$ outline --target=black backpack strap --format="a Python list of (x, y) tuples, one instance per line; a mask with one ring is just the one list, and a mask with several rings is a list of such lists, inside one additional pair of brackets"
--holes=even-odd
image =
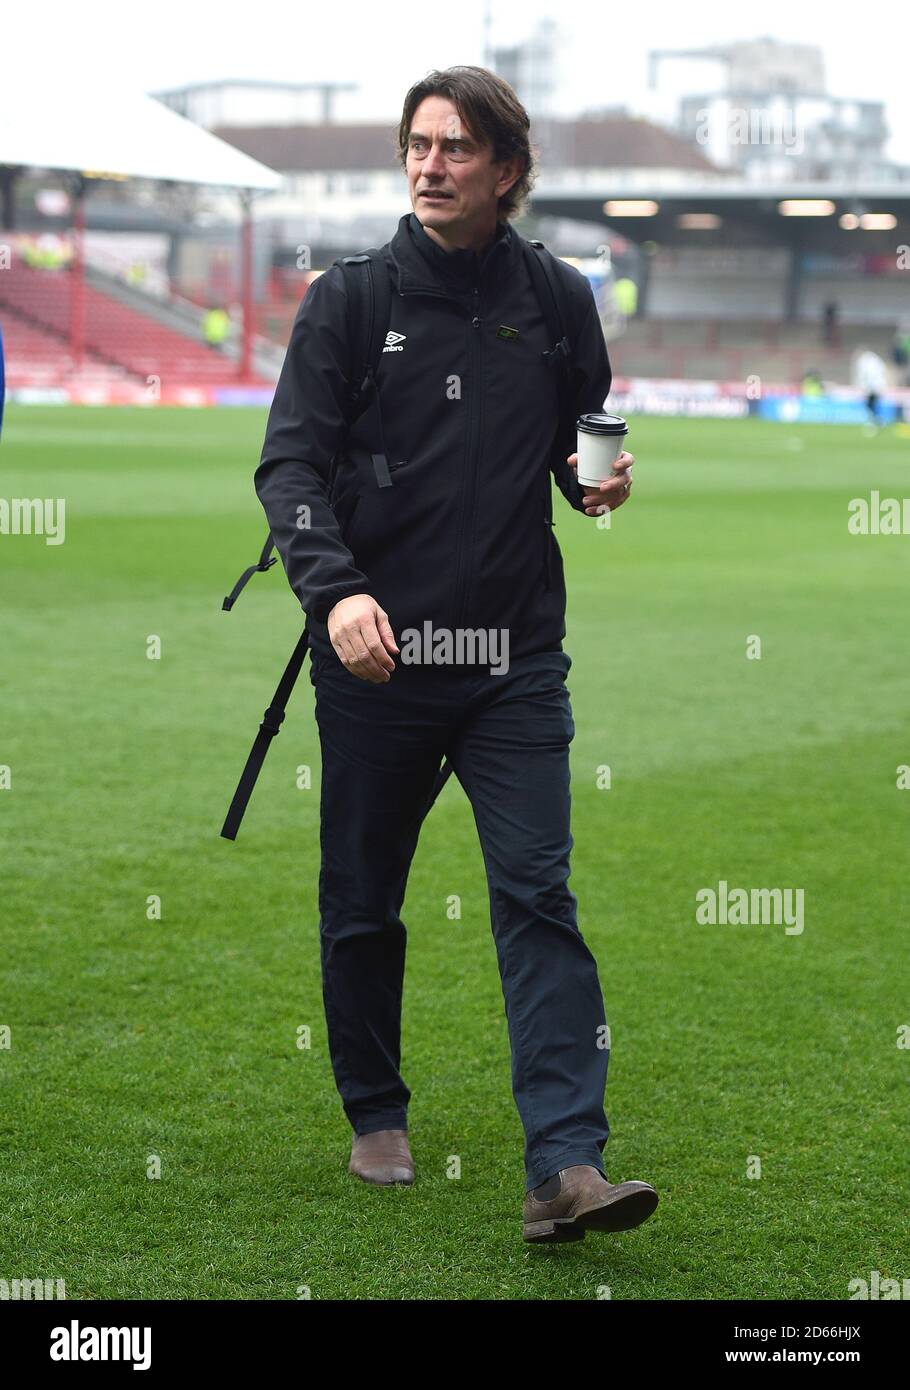
[[(392, 485), (383, 433), (379, 394), (376, 374), (388, 330), (391, 313), (392, 293), (388, 266), (380, 250), (375, 249), (334, 262), (342, 267), (347, 289), (349, 342), (351, 346), (350, 391), (345, 414), (350, 423), (365, 414), (368, 437), (377, 451), (371, 454), (379, 487)], [(221, 831), (222, 837), (234, 840), (272, 739), (279, 731), (309, 644), (308, 631), (304, 629), (277, 687), (255, 739)], [(257, 564), (246, 569), (222, 605), (228, 612), (253, 574), (277, 563), (271, 552), (275, 545), (270, 531)], [(446, 758), (436, 775), (424, 814), (428, 813), (451, 774), (453, 765)]]
[(287, 704), (301, 668), (309, 643), (309, 632), (304, 628), (263, 718), (237, 787), (221, 831), (221, 836), (231, 840), (235, 839), (251, 794), (272, 739), (280, 732), (280, 727), (285, 717)]
[(528, 269), (554, 347), (543, 353), (543, 358), (559, 373), (557, 378), (561, 400), (568, 391), (574, 376), (574, 353), (572, 315), (567, 291), (553, 264), (553, 258), (542, 242), (522, 238), (522, 247)]
[(270, 530), (264, 545), (258, 562), (246, 569), (235, 584), (229, 595), (224, 598), (222, 606), (223, 611), (230, 611), (239, 595), (255, 572), (264, 572), (277, 563), (277, 557), (270, 556), (275, 544)]
[(385, 442), (376, 374), (388, 331), (392, 298), (389, 270), (382, 252), (375, 247), (365, 252), (336, 260), (346, 278), (349, 319), (349, 340), (352, 345), (350, 422), (364, 415), (366, 436), (371, 442), (371, 457), (379, 488), (392, 485)]
[[(379, 451), (373, 458), (380, 487), (391, 482), (386, 458), (375, 373), (386, 336), (391, 309), (391, 288), (388, 270), (380, 251), (373, 249), (366, 253), (338, 260), (345, 275), (348, 294), (348, 329), (351, 348), (351, 390), (345, 413), (349, 424), (366, 410), (375, 412), (369, 426), (371, 439), (378, 441)], [(279, 731), (309, 644), (308, 631), (304, 629), (266, 711), (243, 771), (221, 832), (224, 838), (234, 840), (272, 739)], [(278, 561), (271, 554), (275, 544), (270, 531), (257, 564), (246, 569), (222, 604), (228, 612), (253, 574), (269, 568)], [(433, 800), (446, 780), (444, 775), (433, 794)]]
[[(378, 452), (372, 456), (379, 486), (391, 486), (375, 380), (375, 374), (384, 343), (391, 311), (391, 288), (388, 269), (380, 250), (373, 248), (366, 252), (337, 260), (345, 275), (348, 294), (348, 323), (351, 348), (351, 376), (352, 388), (346, 410), (349, 424), (367, 409), (373, 413), (368, 425), (370, 437), (378, 443)], [(271, 531), (263, 547), (259, 561), (244, 571), (222, 604), (223, 611), (229, 611), (254, 573), (265, 571), (277, 562), (277, 557), (269, 558), (274, 547)], [(353, 274), (345, 269), (346, 265), (359, 267)]]

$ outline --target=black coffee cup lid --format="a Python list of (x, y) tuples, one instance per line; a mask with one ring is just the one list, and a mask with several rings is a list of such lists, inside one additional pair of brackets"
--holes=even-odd
[(626, 421), (621, 417), (611, 414), (598, 412), (584, 414), (577, 419), (577, 429), (591, 434), (611, 436), (618, 436), (628, 434), (628, 426)]

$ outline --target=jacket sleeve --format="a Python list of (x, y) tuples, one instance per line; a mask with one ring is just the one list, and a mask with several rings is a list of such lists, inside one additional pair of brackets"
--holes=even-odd
[(371, 592), (368, 578), (356, 567), (328, 500), (330, 467), (346, 427), (344, 409), (350, 369), (346, 321), (346, 300), (340, 268), (332, 267), (313, 281), (298, 310), (268, 418), (264, 443), (254, 482), (290, 585), (306, 614), (323, 623), (336, 602), (354, 594)]
[(576, 421), (581, 414), (603, 411), (612, 383), (612, 372), (602, 328), (593, 295), (586, 280), (584, 281), (590, 303), (573, 347), (573, 355), (576, 372), (575, 387), (570, 404), (559, 424), (550, 464), (550, 468), (562, 493), (575, 509), (584, 512), (584, 489), (578, 484), (575, 471), (566, 462), (567, 457), (577, 450)]

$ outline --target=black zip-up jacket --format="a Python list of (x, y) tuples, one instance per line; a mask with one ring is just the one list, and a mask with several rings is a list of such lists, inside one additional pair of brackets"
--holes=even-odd
[[(590, 284), (579, 271), (556, 258), (555, 267), (565, 282), (577, 327), (573, 347), (580, 384), (559, 419), (557, 381), (540, 354), (553, 347), (516, 231), (504, 221), (484, 253), (439, 248), (413, 213), (402, 216), (395, 237), (383, 248), (393, 280), (390, 331), (377, 374), (391, 485), (380, 488), (370, 455), (378, 446), (356, 421), (343, 444), (345, 394), (353, 369), (353, 347), (347, 342), (345, 285), (340, 267), (332, 266), (311, 285), (298, 311), (271, 409), (255, 485), (291, 586), (305, 611), (312, 640), (325, 645), (329, 610), (344, 597), (367, 592), (386, 610), (398, 643), (406, 628), (507, 629), (510, 657), (560, 648), (565, 632), (565, 590), (562, 559), (552, 528), (551, 472), (571, 505), (583, 512), (582, 489), (564, 459), (576, 449), (576, 417), (603, 408), (611, 383), (611, 367)], [(500, 325), (519, 330), (515, 338), (496, 336)], [(330, 465), (340, 451), (330, 496)]]

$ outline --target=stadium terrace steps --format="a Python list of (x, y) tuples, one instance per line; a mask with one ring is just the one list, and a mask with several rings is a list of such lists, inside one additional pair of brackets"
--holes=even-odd
[(77, 379), (81, 387), (105, 386), (130, 380), (129, 375), (124, 368), (97, 360), (89, 352), (78, 374), (73, 373), (66, 344), (59, 334), (39, 327), (0, 304), (0, 326), (3, 331), (6, 385), (12, 389), (31, 387), (51, 387)]
[(610, 356), (614, 376), (723, 381), (745, 381), (748, 376), (760, 376), (763, 380), (798, 385), (809, 370), (817, 370), (824, 380), (839, 385), (850, 385), (850, 355), (808, 349), (772, 353), (767, 350), (721, 349), (714, 353), (696, 349), (651, 350), (628, 347), (620, 341), (610, 344)]
[[(152, 376), (173, 384), (235, 384), (237, 365), (219, 351), (157, 321), (136, 308), (120, 303), (91, 283), (85, 283), (85, 347), (88, 355), (145, 383)], [(71, 304), (70, 271), (33, 269), (15, 261), (0, 277), (0, 309), (5, 310), (4, 321), (13, 314), (18, 322), (43, 333), (54, 345), (53, 359), (62, 378), (70, 372), (69, 343)], [(47, 340), (37, 348), (39, 366), (47, 357)], [(22, 344), (26, 355), (31, 351), (27, 340)], [(257, 384), (268, 384), (265, 378), (256, 378)], [(28, 359), (18, 361), (24, 370)]]
[(704, 320), (635, 320), (628, 323), (622, 336), (611, 341), (609, 348), (614, 375), (736, 381), (755, 374), (766, 381), (799, 383), (808, 371), (818, 371), (823, 379), (839, 385), (850, 385), (852, 356), (860, 344), (867, 344), (890, 362), (891, 332), (880, 325), (844, 325), (839, 329), (840, 345), (837, 349), (824, 346), (820, 324), (751, 322), (738, 325)]
[[(689, 349), (714, 349), (718, 346), (744, 346), (777, 351), (793, 348), (825, 348), (821, 323), (812, 321), (774, 322), (757, 319), (734, 321), (701, 318), (697, 319), (637, 318), (627, 323), (619, 342), (655, 348), (683, 346)], [(879, 323), (867, 324), (840, 324), (838, 331), (841, 348), (853, 350), (862, 343), (887, 356), (893, 329)]]
[(7, 380), (11, 383), (18, 364), (26, 360), (32, 370), (48, 374), (55, 372), (59, 369), (61, 346), (59, 337), (29, 323), (18, 316), (7, 311), (0, 316), (0, 326), (3, 332), (6, 373)]

